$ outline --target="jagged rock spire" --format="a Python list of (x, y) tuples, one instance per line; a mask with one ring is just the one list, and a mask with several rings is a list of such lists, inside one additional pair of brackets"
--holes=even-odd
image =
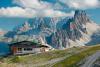
[[(90, 32), (90, 35), (92, 33), (96, 30), (98, 26), (94, 23), (92, 23), (84, 10), (76, 10), (75, 13), (74, 17), (71, 18), (67, 17), (56, 17), (58, 18), (44, 17), (40, 18), (38, 17), (34, 18), (29, 21), (24, 23), (24, 24), (19, 27), (18, 26), (18, 30), (7, 33), (9, 35), (11, 35), (13, 33), (12, 37), (13, 36), (17, 34), (16, 33), (16, 32), (20, 32), (21, 33), (16, 35), (23, 35), (30, 37), (28, 38), (31, 39), (29, 38), (34, 39), (36, 39), (37, 40), (41, 38), (41, 40), (42, 42), (50, 45), (55, 48), (60, 49), (67, 48), (75, 46), (82, 46), (85, 44), (82, 42), (85, 42), (89, 40), (89, 39), (87, 38), (91, 36), (87, 34), (89, 34), (88, 32)], [(36, 37), (32, 37), (33, 35), (40, 36), (38, 39)], [(96, 28), (89, 28), (93, 26)]]
[[(58, 30), (52, 35), (52, 39), (51, 40), (53, 45), (57, 44), (56, 45), (56, 48), (59, 47), (57, 48), (62, 47), (67, 47), (69, 46), (67, 45), (72, 46), (70, 42), (73, 42), (71, 41), (75, 42), (80, 40), (81, 37), (82, 39), (83, 34), (86, 34), (87, 32), (85, 25), (86, 27), (86, 23), (90, 22), (89, 21), (89, 20), (85, 12), (86, 11), (80, 10), (76, 10), (75, 13), (74, 17), (68, 19), (64, 25), (63, 23), (62, 29)], [(76, 46), (75, 44), (74, 46)]]

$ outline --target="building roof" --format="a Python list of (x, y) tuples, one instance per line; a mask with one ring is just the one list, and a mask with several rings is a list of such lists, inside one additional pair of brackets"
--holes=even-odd
[(37, 43), (29, 41), (20, 41), (22, 42), (18, 42), (10, 44), (10, 46), (14, 46), (18, 47), (16, 46), (21, 47), (26, 47), (30, 46), (41, 47), (46, 47), (47, 49), (48, 46)]

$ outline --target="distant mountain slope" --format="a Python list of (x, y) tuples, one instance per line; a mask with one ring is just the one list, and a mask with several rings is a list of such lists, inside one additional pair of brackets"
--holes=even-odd
[(94, 36), (94, 33), (98, 31), (99, 28), (100, 30), (100, 26), (95, 23), (90, 19), (89, 18), (85, 12), (85, 11), (80, 10), (76, 10), (75, 13), (74, 17), (70, 18), (72, 17), (57, 17), (53, 18), (49, 17), (37, 17), (32, 19), (28, 19), (30, 20), (26, 22), (22, 25), (15, 28), (14, 29), (13, 31), (9, 31), (6, 35), (5, 33), (5, 37), (7, 37), (12, 39), (12, 42), (27, 40), (36, 40), (43, 44), (52, 46), (54, 48), (60, 49), (67, 48), (75, 46), (83, 46), (89, 42), (90, 41), (92, 41), (92, 36)]

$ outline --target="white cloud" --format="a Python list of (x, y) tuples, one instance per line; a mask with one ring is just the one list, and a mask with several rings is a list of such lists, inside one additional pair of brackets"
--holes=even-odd
[[(53, 17), (66, 16), (73, 16), (74, 14), (74, 12), (66, 13), (59, 10), (61, 8), (63, 8), (61, 4), (60, 6), (60, 3), (56, 3), (54, 7), (54, 4), (49, 3), (44, 1), (38, 0), (13, 0), (13, 4), (14, 3), (20, 6), (21, 7), (11, 7), (3, 8), (5, 7), (0, 8), (0, 17), (26, 17), (30, 18), (35, 17), (47, 17), (45, 16), (49, 17)], [(100, 7), (100, 1), (98, 0), (82, 0), (84, 1), (80, 0), (58, 0), (61, 2), (65, 4), (71, 8), (80, 9), (84, 9), (95, 8)], [(56, 11), (55, 9), (56, 7)]]
[(54, 17), (67, 16), (73, 16), (74, 14), (74, 12), (67, 13), (55, 10), (51, 9), (44, 9), (46, 10), (37, 9), (39, 10), (28, 8), (14, 7), (9, 7), (5, 8), (1, 8), (0, 11), (0, 16), (3, 17), (25, 17), (29, 18), (36, 17)]
[[(69, 12), (71, 13), (66, 13), (59, 11), (51, 9), (46, 9), (48, 10), (44, 10), (41, 14), (41, 16), (45, 16), (54, 17), (67, 16), (74, 16), (74, 11)], [(39, 10), (39, 12), (40, 12), (40, 11)], [(39, 13), (39, 15), (40, 15), (40, 14)]]
[(78, 9), (87, 9), (96, 8), (100, 7), (100, 1), (98, 0), (58, 0), (61, 2), (65, 4), (71, 8)]
[(44, 9), (48, 8), (52, 6), (50, 3), (42, 1), (36, 0), (13, 0), (13, 4), (14, 3), (21, 6), (22, 7), (27, 8), (40, 9)]
[(11, 17), (16, 16), (17, 17), (21, 16), (25, 17), (23, 16), (28, 16), (28, 15), (27, 11), (19, 7), (8, 7), (6, 8), (1, 8), (0, 11), (0, 16), (3, 17), (1, 16), (6, 17)]
[(34, 0), (13, 0), (13, 4), (14, 3), (20, 6), (21, 7), (11, 7), (3, 8), (5, 7), (0, 8), (0, 17), (25, 17), (29, 18), (36, 17), (53, 17), (68, 16), (73, 16), (74, 14), (74, 12), (66, 13), (59, 10), (57, 10), (53, 9), (53, 5), (50, 3), (44, 1)]

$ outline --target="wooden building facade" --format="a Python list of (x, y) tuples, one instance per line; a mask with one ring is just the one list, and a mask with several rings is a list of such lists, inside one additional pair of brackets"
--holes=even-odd
[(11, 44), (10, 45), (11, 50), (14, 55), (25, 54), (35, 53), (39, 53), (49, 51), (49, 47), (44, 45), (38, 44), (33, 42), (27, 41), (21, 41), (23, 42), (19, 42)]

